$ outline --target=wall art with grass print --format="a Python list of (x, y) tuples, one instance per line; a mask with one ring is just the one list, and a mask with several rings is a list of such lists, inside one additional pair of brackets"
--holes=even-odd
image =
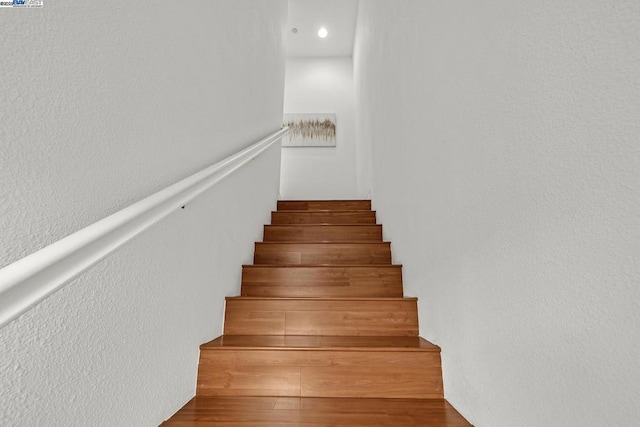
[(289, 134), (282, 139), (282, 147), (336, 147), (336, 113), (288, 113), (284, 115), (284, 126), (288, 126), (290, 130)]

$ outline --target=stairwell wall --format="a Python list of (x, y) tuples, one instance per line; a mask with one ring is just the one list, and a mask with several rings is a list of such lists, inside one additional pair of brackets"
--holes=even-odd
[(324, 57), (320, 58), (289, 58), (286, 63), (285, 96), (284, 108), (286, 113), (336, 113), (336, 126), (337, 140), (336, 147), (304, 148), (283, 148), (282, 155), (281, 194), (283, 199), (357, 199), (356, 165), (356, 137), (354, 95), (353, 66), (352, 57)]
[[(0, 230), (0, 268), (127, 206), (247, 146), (281, 127), (284, 84), (284, 41), (287, 1), (258, 2), (247, 0), (150, 4), (119, 1), (101, 2), (45, 2), (41, 9), (2, 9), (0, 16), (0, 120)], [(224, 296), (239, 294), (241, 264), (252, 260), (252, 248), (275, 205), (279, 184), (280, 148), (275, 146), (180, 211), (173, 214), (0, 331), (0, 425), (156, 426), (182, 406), (195, 392), (198, 346), (221, 333)]]
[(445, 396), (473, 423), (480, 427), (637, 425), (640, 419), (640, 362), (640, 265), (640, 188), (640, 125), (640, 4), (636, 1), (471, 1), (361, 0), (355, 54), (358, 129), (365, 128), (371, 145), (374, 206), (385, 229), (385, 239), (393, 241), (394, 260), (404, 264), (405, 294), (419, 297), (421, 334), (443, 347)]

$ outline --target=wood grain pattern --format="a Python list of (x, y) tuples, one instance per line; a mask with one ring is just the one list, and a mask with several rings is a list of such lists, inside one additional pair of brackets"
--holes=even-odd
[(291, 225), (264, 225), (264, 242), (274, 242), (278, 241), (291, 242), (341, 242), (364, 241), (375, 241), (382, 242), (382, 226), (373, 224), (335, 225), (326, 224), (322, 225), (308, 224), (295, 224)]
[(233, 350), (240, 349), (301, 349), (346, 350), (367, 352), (372, 351), (386, 351), (397, 349), (404, 351), (428, 351), (440, 353), (439, 347), (418, 336), (312, 336), (258, 335), (223, 335), (201, 346), (201, 350), (214, 349), (222, 350), (229, 349)]
[(290, 210), (364, 210), (366, 211), (371, 210), (371, 200), (324, 200), (320, 201), (316, 200), (297, 200), (293, 201), (289, 200), (287, 201), (277, 201), (277, 211)]
[(327, 224), (376, 224), (376, 214), (372, 211), (279, 211), (271, 213), (271, 224)]
[[(360, 364), (342, 367), (337, 365), (321, 368), (301, 367), (301, 397), (404, 398), (443, 398), (443, 388), (441, 382), (441, 366), (427, 365), (434, 359), (440, 360), (439, 356), (415, 353), (401, 353), (396, 351), (384, 353), (367, 353), (367, 355), (389, 356), (387, 360), (381, 357), (377, 362), (365, 360)], [(336, 356), (337, 352), (332, 352), (333, 362), (342, 362)]]
[(272, 212), (272, 224), (264, 227), (264, 242), (255, 242), (254, 265), (243, 265), (241, 297), (227, 297), (223, 336), (201, 346), (196, 398), (163, 425), (172, 426), (323, 426), (327, 425), (461, 427), (471, 425), (443, 399), (440, 348), (418, 336), (417, 299), (403, 297), (401, 266), (391, 264), (390, 243), (382, 241), (382, 226), (378, 225), (370, 201), (344, 200), (318, 201), (278, 201), (278, 212)]
[(284, 242), (255, 242), (254, 264), (277, 264), (281, 265), (302, 264), (331, 264), (338, 265), (361, 264), (391, 264), (391, 253), (390, 244), (386, 242), (318, 243)]
[(373, 399), (274, 397), (219, 397), (197, 396), (189, 402), (169, 420), (162, 425), (166, 427), (203, 427), (207, 426), (244, 427), (321, 427), (331, 426), (354, 427), (467, 427), (471, 426), (449, 403), (442, 399)]
[(403, 297), (402, 274), (402, 267), (397, 265), (345, 266), (317, 266), (311, 265), (291, 266), (243, 265), (241, 296), (281, 297)]
[(334, 298), (328, 299), (231, 297), (227, 298), (226, 305), (224, 329), (226, 335), (324, 335), (347, 336), (418, 336), (417, 302), (416, 298), (376, 298), (372, 299), (354, 298)]
[(443, 393), (439, 352), (402, 350), (365, 352), (348, 350), (292, 349), (255, 350), (251, 349), (221, 350), (210, 348), (201, 352), (198, 379), (198, 394), (214, 396), (267, 396), (338, 397), (430, 398), (443, 398)]

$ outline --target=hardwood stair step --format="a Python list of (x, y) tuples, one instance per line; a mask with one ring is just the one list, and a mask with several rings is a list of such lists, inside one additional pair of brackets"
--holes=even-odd
[(391, 251), (389, 242), (361, 242), (337, 243), (271, 242), (255, 242), (254, 264), (339, 264), (343, 265), (350, 264), (391, 264)]
[(264, 225), (264, 241), (313, 242), (339, 242), (362, 241), (382, 241), (382, 226), (373, 224), (334, 225), (330, 224), (324, 224), (320, 225), (312, 224), (291, 224), (287, 225)]
[(364, 351), (387, 351), (391, 350), (402, 351), (423, 351), (440, 352), (441, 348), (419, 336), (316, 336), (274, 335), (223, 335), (200, 346), (201, 350), (251, 349), (256, 350), (283, 349), (296, 350), (305, 349), (309, 350)]
[(242, 280), (241, 296), (279, 297), (403, 297), (402, 266), (398, 265), (325, 266), (309, 265), (243, 265)]
[(277, 202), (277, 211), (294, 210), (363, 210), (367, 211), (371, 210), (371, 200), (282, 200)]
[(417, 298), (402, 298), (402, 266), (392, 264), (390, 243), (382, 241), (382, 226), (376, 223), (376, 213), (368, 200), (278, 201), (278, 211), (271, 213), (271, 224), (264, 227), (264, 242), (255, 242), (254, 265), (243, 265), (241, 297), (226, 297), (224, 335), (201, 346), (196, 397), (163, 425), (176, 427), (221, 425), (234, 426), (396, 426), (465, 427), (471, 425), (443, 399), (440, 348), (418, 336)]
[[(202, 346), (198, 377), (198, 395), (224, 396), (233, 395), (258, 396), (346, 397), (415, 398), (443, 398), (441, 373), (440, 348), (423, 340), (414, 342), (414, 347), (393, 347), (393, 339), (402, 337), (372, 337), (368, 342), (357, 337), (343, 337), (342, 341), (333, 337), (300, 337), (294, 346), (284, 345), (286, 337), (231, 337), (225, 336)], [(397, 344), (408, 344), (399, 340)], [(324, 342), (327, 346), (317, 346)], [(358, 344), (368, 345), (359, 348)]]
[(211, 426), (256, 427), (310, 427), (329, 426), (424, 427), (468, 427), (472, 426), (445, 399), (382, 399), (360, 398), (314, 398), (282, 397), (222, 397), (196, 396), (161, 426), (168, 427), (207, 427)]
[(271, 224), (275, 225), (290, 224), (376, 224), (376, 215), (375, 211), (367, 211), (348, 210), (344, 211), (276, 211), (271, 213)]
[(418, 336), (417, 298), (272, 298), (250, 297), (227, 297), (224, 326), (224, 335), (321, 335), (344, 336)]

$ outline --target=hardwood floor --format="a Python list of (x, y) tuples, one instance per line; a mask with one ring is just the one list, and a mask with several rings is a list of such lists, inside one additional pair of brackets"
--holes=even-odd
[(264, 225), (264, 241), (273, 242), (277, 241), (284, 242), (346, 242), (363, 241), (382, 242), (382, 226), (374, 224), (362, 224), (342, 225), (328, 224), (324, 225), (306, 224), (297, 224), (293, 225)]
[(311, 211), (327, 210), (334, 211), (347, 210), (351, 211), (358, 210), (371, 211), (371, 200), (324, 200), (320, 201), (314, 200), (309, 200), (281, 201), (283, 200), (277, 202), (277, 207), (278, 211), (296, 210)]
[(369, 399), (323, 398), (259, 397), (204, 397), (198, 396), (185, 405), (176, 415), (162, 425), (166, 427), (200, 427), (217, 426), (254, 427), (302, 427), (351, 426), (370, 427), (374, 426), (391, 427), (466, 427), (471, 426), (452, 406), (442, 399)]
[(295, 298), (227, 297), (224, 333), (228, 335), (325, 335), (348, 336), (418, 336), (417, 302), (414, 298)]
[(289, 336), (232, 336), (226, 335), (202, 346), (198, 385), (198, 394), (214, 396), (257, 396), (349, 397), (422, 398), (443, 398), (440, 359), (440, 348), (419, 337)]
[(402, 278), (402, 267), (398, 265), (351, 265), (347, 266), (333, 265), (318, 266), (314, 265), (288, 265), (284, 268), (276, 265), (243, 265), (241, 296), (281, 297), (402, 297), (403, 293)]
[(384, 242), (382, 226), (378, 225), (370, 201), (278, 201), (278, 212), (272, 212), (272, 225), (264, 226), (264, 241), (255, 243), (254, 264), (242, 266), (241, 296), (226, 298), (224, 335), (201, 346), (196, 396), (163, 425), (174, 426), (397, 426), (460, 427), (471, 425), (444, 400), (440, 348), (418, 336), (417, 298), (403, 297), (402, 266), (392, 264), (390, 242)]
[(347, 224), (376, 224), (375, 212), (369, 211), (278, 211), (272, 213), (271, 224), (338, 224), (342, 225)]
[(293, 264), (326, 264), (341, 265), (364, 264), (391, 264), (391, 251), (389, 242), (354, 242), (344, 243), (272, 242), (255, 242), (254, 264), (288, 265)]
[(200, 350), (217, 349), (236, 349), (241, 348), (264, 349), (280, 348), (305, 349), (321, 348), (325, 350), (342, 350), (346, 349), (364, 351), (387, 350), (395, 348), (401, 348), (406, 351), (419, 351), (423, 350), (440, 352), (440, 348), (421, 337), (415, 336), (406, 337), (402, 336), (303, 336), (291, 335), (287, 336), (281, 335), (223, 335), (212, 341), (202, 345)]

